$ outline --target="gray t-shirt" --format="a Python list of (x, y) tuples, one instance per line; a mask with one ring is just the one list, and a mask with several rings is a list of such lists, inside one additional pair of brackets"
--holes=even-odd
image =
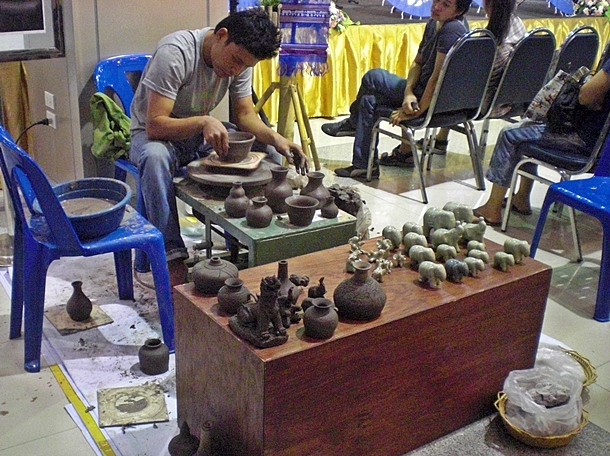
[(164, 37), (159, 43), (156, 50), (143, 73), (131, 106), (131, 131), (145, 130), (148, 95), (148, 90), (152, 90), (175, 101), (171, 116), (177, 118), (183, 118), (207, 114), (221, 101), (228, 90), (232, 98), (239, 99), (252, 94), (252, 68), (246, 68), (236, 77), (218, 78), (212, 68), (205, 64), (202, 53), (203, 39), (210, 28), (195, 30), (178, 31)]

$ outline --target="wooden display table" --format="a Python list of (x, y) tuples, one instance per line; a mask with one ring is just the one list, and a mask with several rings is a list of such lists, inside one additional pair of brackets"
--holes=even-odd
[[(533, 367), (551, 278), (551, 268), (527, 257), (523, 264), (515, 266), (505, 273), (488, 267), (478, 278), (467, 277), (461, 284), (443, 283), (440, 289), (432, 290), (419, 285), (417, 271), (395, 267), (382, 284), (389, 299), (380, 317), (372, 322), (340, 322), (333, 338), (323, 341), (306, 338), (302, 323), (290, 326), (288, 343), (277, 347), (258, 349), (236, 337), (228, 326), (228, 316), (219, 314), (216, 297), (202, 296), (190, 283), (175, 287), (176, 354), (178, 422), (186, 421), (196, 436), (205, 421), (212, 421), (212, 439), (223, 455), (400, 455), (492, 413), (494, 399), (509, 371)], [(334, 289), (348, 274), (343, 272), (349, 249), (348, 245), (289, 259), (289, 273), (308, 275), (315, 286), (322, 275), (328, 291), (326, 297), (332, 298)], [(260, 278), (277, 274), (277, 262), (241, 271), (240, 275), (251, 292), (259, 293)], [(490, 256), (501, 247), (487, 241)], [(374, 239), (363, 246), (368, 250), (374, 249)]]

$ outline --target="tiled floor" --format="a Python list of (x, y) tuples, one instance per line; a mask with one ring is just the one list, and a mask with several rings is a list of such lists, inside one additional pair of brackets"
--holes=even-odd
[[(563, 343), (588, 358), (597, 369), (598, 378), (596, 383), (588, 388), (586, 409), (590, 412), (590, 420), (610, 433), (610, 323), (600, 323), (591, 319), (598, 277), (601, 242), (601, 227), (594, 221), (580, 216), (585, 261), (580, 264), (570, 262), (569, 258), (573, 251), (568, 221), (550, 217), (537, 259), (554, 267), (554, 277), (543, 328), (545, 334)], [(27, 374), (22, 369), (23, 351), (23, 340), (8, 340), (9, 314), (10, 310), (8, 297), (2, 288), (0, 292), (0, 421), (0, 455), (27, 456), (38, 454), (67, 455), (95, 454), (64, 408), (68, 401), (46, 365), (39, 374)], [(351, 138), (330, 138), (322, 133), (318, 126), (327, 119), (312, 119), (314, 138), (326, 177), (325, 184), (354, 185), (361, 193), (371, 213), (371, 236), (379, 235), (385, 226), (392, 225), (400, 228), (405, 221), (419, 221), (428, 206), (443, 206), (448, 201), (464, 202), (474, 207), (484, 200), (486, 194), (451, 179), (467, 179), (472, 186), (472, 175), (465, 140), (459, 133), (451, 132), (449, 154), (445, 157), (435, 157), (431, 171), (427, 176), (429, 205), (423, 205), (420, 201), (419, 188), (411, 170), (381, 167), (381, 180), (366, 183), (334, 176), (331, 170), (335, 167), (349, 165), (351, 156)], [(544, 186), (536, 185), (533, 199), (534, 215), (527, 217), (512, 214), (508, 232), (504, 234), (497, 229), (488, 228), (486, 235), (488, 239), (501, 243), (508, 236), (521, 238), (530, 241), (545, 190)], [(393, 146), (393, 141), (383, 137), (379, 150), (388, 152)], [(499, 125), (494, 125), (495, 131), (489, 136), (494, 139)]]

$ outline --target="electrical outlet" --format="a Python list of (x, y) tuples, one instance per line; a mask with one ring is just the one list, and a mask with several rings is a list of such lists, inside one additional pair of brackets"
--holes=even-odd
[(55, 99), (54, 94), (46, 91), (44, 92), (45, 100), (45, 106), (51, 109), (55, 109), (54, 103)]
[(49, 127), (50, 125), (53, 129), (57, 129), (56, 118), (56, 114), (48, 110), (46, 112), (46, 116), (49, 121)]

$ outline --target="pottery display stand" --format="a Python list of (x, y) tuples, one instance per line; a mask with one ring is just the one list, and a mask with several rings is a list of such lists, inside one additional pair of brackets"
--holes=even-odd
[[(205, 224), (205, 239), (211, 239), (212, 233), (212, 225), (218, 226), (223, 232), (227, 233), (248, 249), (248, 267), (280, 260), (285, 258), (345, 244), (356, 232), (356, 218), (340, 210), (338, 217), (331, 219), (321, 218), (313, 221), (310, 225), (301, 227), (290, 224), (287, 215), (274, 216), (269, 226), (265, 228), (253, 228), (248, 226), (245, 218), (229, 218), (224, 209), (224, 197), (220, 197), (205, 189), (196, 182), (189, 179), (185, 179), (174, 185), (176, 196), (192, 207), (194, 216)], [(205, 251), (209, 259), (212, 253), (212, 249), (210, 245)], [(256, 281), (252, 289), (257, 289), (259, 281)], [(238, 261), (235, 257), (231, 261)]]
[(255, 105), (255, 110), (258, 114), (275, 90), (280, 90), (279, 99), (277, 132), (284, 137), (292, 141), (293, 137), (293, 124), (295, 116), (301, 140), (302, 149), (306, 156), (313, 160), (315, 168), (318, 172), (321, 168), (310, 124), (302, 94), (294, 77), (285, 76), (281, 76), (279, 82), (272, 82)]
[[(228, 326), (228, 316), (219, 314), (217, 298), (201, 296), (190, 283), (174, 287), (178, 421), (186, 421), (194, 433), (210, 420), (213, 445), (225, 455), (275, 455), (298, 454), (325, 455), (400, 455), (494, 413), (494, 400), (510, 370), (531, 368), (534, 364), (552, 272), (551, 268), (531, 258), (505, 272), (488, 267), (475, 278), (466, 276), (460, 284), (444, 282), (438, 290), (419, 285), (417, 271), (407, 268), (393, 268), (382, 284), (388, 300), (379, 318), (368, 322), (340, 321), (333, 336), (325, 341), (306, 337), (303, 324), (293, 324), (288, 329), (288, 341), (280, 346), (259, 350), (236, 336)], [(315, 278), (323, 275), (327, 296), (331, 296), (339, 283), (350, 275), (344, 272), (349, 244), (287, 260), (291, 272)], [(240, 277), (250, 289), (256, 289), (262, 277), (276, 274), (277, 262), (240, 271)], [(503, 247), (486, 241), (491, 256)], [(364, 250), (373, 250), (376, 242), (374, 238), (363, 245)]]

